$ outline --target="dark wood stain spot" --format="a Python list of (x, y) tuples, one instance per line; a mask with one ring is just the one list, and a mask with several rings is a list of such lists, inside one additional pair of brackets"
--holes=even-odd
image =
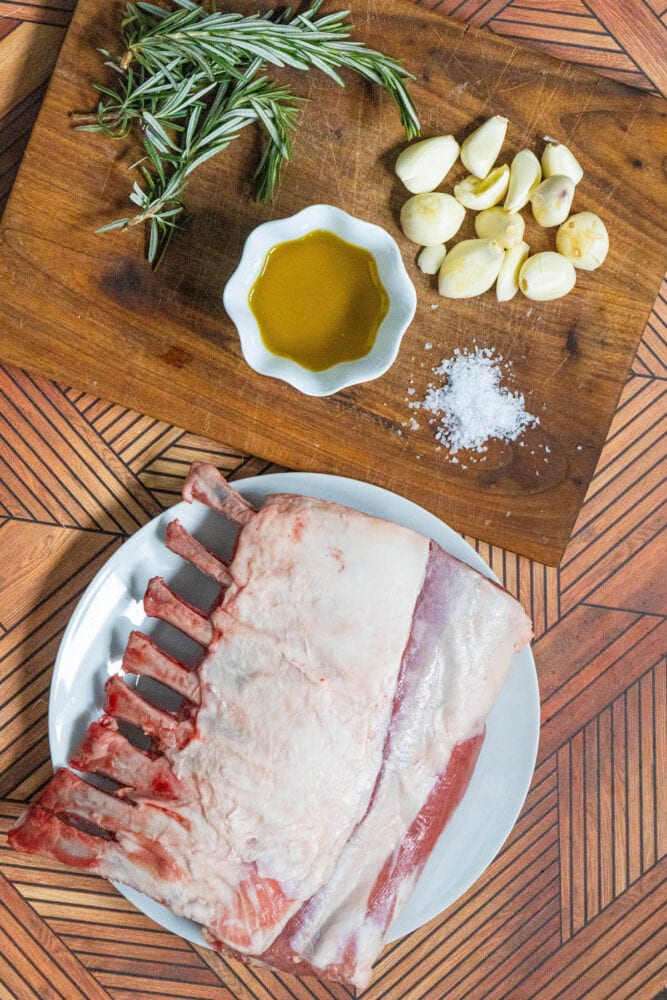
[(568, 330), (565, 347), (568, 353), (574, 356), (577, 356), (579, 352), (578, 339), (578, 332), (575, 325)]
[(159, 355), (159, 358), (171, 367), (181, 370), (189, 364), (193, 359), (192, 355), (178, 347), (172, 345), (167, 351)]
[(643, 161), (638, 158), (634, 158), (630, 160), (631, 164), (631, 165), (637, 169), (643, 169)]
[(339, 141), (343, 138), (343, 130), (340, 128), (336, 128), (333, 134), (335, 139)]
[(110, 298), (123, 305), (137, 306), (145, 296), (145, 277), (143, 268), (148, 267), (142, 259), (140, 266), (135, 260), (128, 259), (104, 274), (99, 279), (100, 289)]

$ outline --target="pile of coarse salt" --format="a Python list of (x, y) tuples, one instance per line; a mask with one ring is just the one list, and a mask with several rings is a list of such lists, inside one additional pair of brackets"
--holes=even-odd
[(489, 440), (514, 441), (529, 427), (537, 426), (540, 420), (526, 411), (524, 395), (501, 385), (503, 356), (495, 354), (495, 349), (474, 347), (474, 352), (455, 350), (453, 356), (432, 369), (435, 375), (445, 376), (446, 381), (440, 385), (429, 384), (424, 400), (409, 403), (411, 409), (422, 409), (437, 416), (429, 422), (435, 426), (435, 437), (453, 455), (464, 449), (479, 453), (487, 452)]

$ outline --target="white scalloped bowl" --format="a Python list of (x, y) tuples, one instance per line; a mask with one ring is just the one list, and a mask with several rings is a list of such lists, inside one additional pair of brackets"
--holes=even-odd
[[(403, 335), (414, 315), (416, 307), (416, 293), (404, 266), (398, 246), (392, 237), (381, 227), (358, 219), (335, 207), (327, 205), (312, 205), (290, 217), (264, 223), (252, 231), (247, 239), (239, 265), (225, 287), (223, 298), (225, 309), (237, 328), (244, 357), (249, 366), (259, 373), (281, 379), (305, 394), (316, 396), (330, 395), (347, 386), (375, 379), (387, 371), (396, 358)], [(277, 244), (296, 239), (319, 229), (328, 230), (344, 240), (370, 251), (376, 262), (379, 276), (389, 299), (388, 311), (378, 330), (373, 348), (362, 359), (338, 364), (319, 372), (311, 371), (286, 358), (273, 354), (264, 346), (258, 324), (249, 304), (249, 294), (262, 269), (267, 253)]]

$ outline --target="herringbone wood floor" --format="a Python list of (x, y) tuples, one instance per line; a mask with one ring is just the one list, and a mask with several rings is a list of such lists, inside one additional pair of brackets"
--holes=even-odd
[[(476, 547), (535, 618), (535, 650), (542, 695), (542, 735), (537, 770), (524, 810), (507, 844), (481, 880), (441, 918), (386, 950), (365, 1000), (500, 998), (649, 1000), (666, 984), (667, 688), (664, 562), (667, 293), (664, 286), (643, 338), (584, 507), (560, 569), (551, 569), (483, 544)], [(237, 477), (272, 471), (266, 463), (80, 392), (8, 367), (0, 372), (0, 822), (3, 832), (50, 774), (46, 727), (49, 674), (65, 624), (85, 586), (123, 539), (163, 507), (177, 501), (184, 472), (193, 458), (206, 457)], [(0, 998), (148, 1000), (154, 998), (269, 1000), (346, 997), (346, 989), (242, 968), (162, 932), (99, 878), (8, 852), (3, 839), (0, 848)], [(597, 69), (638, 88), (667, 91), (667, 10), (661, 0), (430, 0), (429, 6)], [(73, 0), (0, 0), (0, 209), (8, 194), (72, 9)]]

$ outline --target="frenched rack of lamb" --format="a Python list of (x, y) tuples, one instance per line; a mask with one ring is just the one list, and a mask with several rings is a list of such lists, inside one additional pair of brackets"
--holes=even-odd
[[(211, 611), (195, 609), (157, 577), (149, 582), (144, 602), (146, 613), (171, 623), (202, 646), (202, 656), (193, 668), (176, 661), (140, 631), (130, 634), (121, 673), (156, 678), (183, 697), (178, 714), (156, 708), (119, 674), (107, 680), (104, 714), (91, 725), (69, 768), (61, 768), (8, 835), (14, 849), (42, 854), (127, 884), (202, 925), (205, 938), (222, 953), (282, 970), (365, 986), (397, 911), (405, 904), (433, 847), (469, 783), (484, 737), (485, 721), (508, 671), (512, 655), (531, 639), (530, 622), (521, 607), (507, 592), (414, 531), (333, 503), (297, 495), (271, 495), (259, 511), (252, 508), (211, 465), (194, 464), (184, 487), (183, 499), (202, 503), (240, 526), (234, 554), (228, 566), (175, 521), (168, 526), (166, 545), (221, 585)], [(150, 751), (139, 750), (121, 734), (116, 719), (135, 725), (151, 738)], [(99, 790), (74, 771), (105, 776), (118, 785), (114, 793)]]

